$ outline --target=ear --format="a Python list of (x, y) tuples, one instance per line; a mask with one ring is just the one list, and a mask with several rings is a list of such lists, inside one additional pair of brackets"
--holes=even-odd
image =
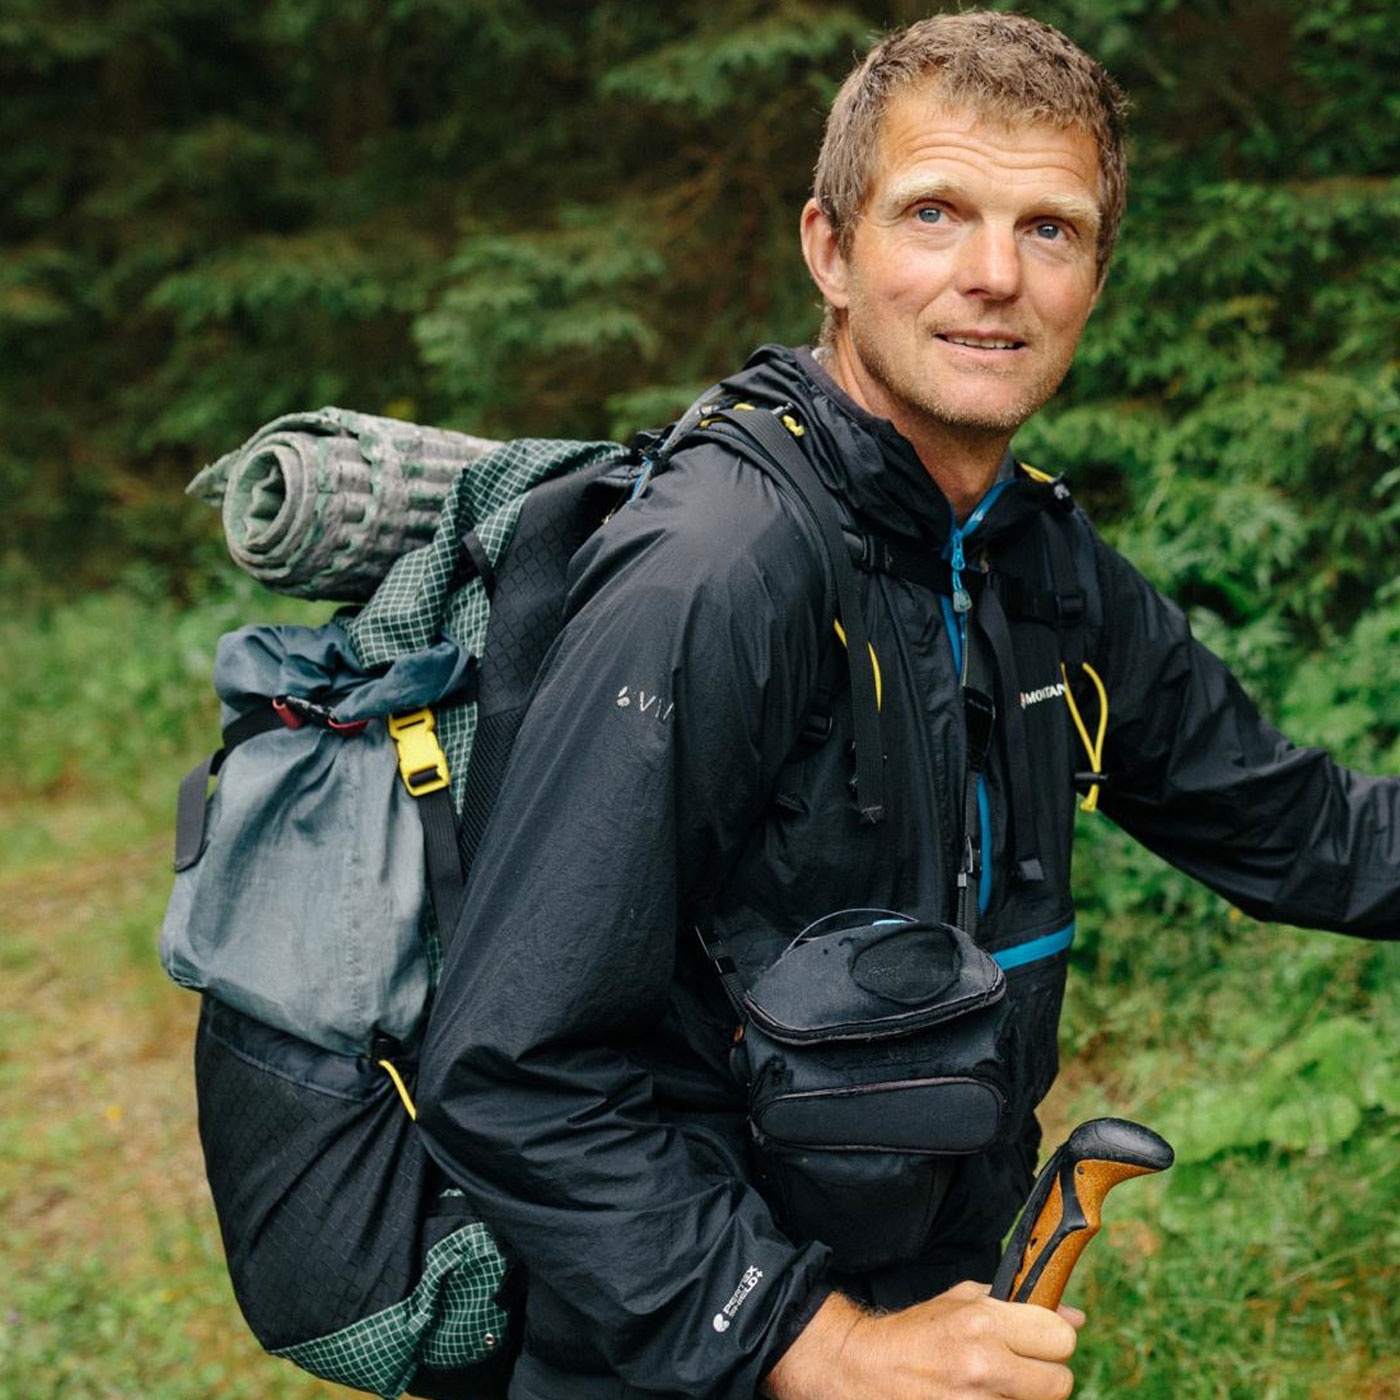
[(1109, 275), (1109, 267), (1105, 266), (1097, 278), (1090, 307), (1090, 315), (1096, 308)]
[(836, 235), (829, 219), (813, 199), (809, 199), (802, 212), (800, 229), (803, 254), (811, 275), (829, 307), (844, 309), (849, 299), (847, 262), (840, 249)]

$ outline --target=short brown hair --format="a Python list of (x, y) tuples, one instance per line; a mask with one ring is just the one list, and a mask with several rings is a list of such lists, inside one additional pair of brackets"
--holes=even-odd
[(1128, 100), (1108, 72), (1055, 28), (1024, 15), (989, 11), (932, 16), (885, 37), (848, 76), (832, 104), (814, 174), (814, 199), (831, 224), (842, 252), (848, 254), (855, 224), (874, 178), (879, 138), (887, 108), (894, 97), (925, 84), (951, 105), (964, 107), (1008, 125), (1047, 124), (1062, 128), (1083, 127), (1096, 142), (1100, 171), (1101, 222), (1098, 233), (1097, 264), (1100, 279), (1107, 269), (1125, 206), (1127, 179), (1124, 135)]

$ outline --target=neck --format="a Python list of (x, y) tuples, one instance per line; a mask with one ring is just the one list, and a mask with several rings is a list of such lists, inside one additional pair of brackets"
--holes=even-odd
[(842, 352), (840, 339), (820, 357), (825, 368), (852, 399), (868, 412), (888, 420), (910, 442), (930, 478), (946, 497), (959, 524), (967, 518), (996, 480), (1012, 435), (1003, 428), (981, 428), (950, 423), (889, 394), (879, 381), (864, 373), (859, 358)]
[(937, 435), (934, 441), (923, 440), (930, 435), (921, 435), (914, 426), (893, 419), (896, 427), (910, 440), (925, 470), (947, 499), (959, 524), (965, 521), (995, 482), (1008, 444), (1004, 439), (984, 448), (962, 443), (947, 433)]

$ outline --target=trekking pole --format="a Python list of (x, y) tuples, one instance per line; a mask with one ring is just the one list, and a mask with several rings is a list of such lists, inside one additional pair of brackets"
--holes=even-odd
[(1036, 1180), (995, 1275), (990, 1296), (1003, 1300), (1034, 1303), (1052, 1309), (1058, 1306), (1073, 1269), (1088, 1242), (1100, 1230), (1102, 1200), (1115, 1185), (1130, 1178), (1168, 1169), (1174, 1160), (1173, 1150), (1163, 1138), (1145, 1127), (1125, 1120), (1105, 1118), (1082, 1122), (1050, 1158)]

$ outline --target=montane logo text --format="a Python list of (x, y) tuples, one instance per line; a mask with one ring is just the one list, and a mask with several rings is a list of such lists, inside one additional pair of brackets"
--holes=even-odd
[(745, 1271), (738, 1285), (720, 1312), (715, 1315), (712, 1322), (714, 1330), (719, 1333), (727, 1331), (739, 1309), (763, 1276), (762, 1270), (750, 1265)]
[(1021, 692), (1019, 699), (1023, 709), (1048, 699), (1064, 697), (1065, 691), (1065, 686), (1059, 682), (1028, 692)]

